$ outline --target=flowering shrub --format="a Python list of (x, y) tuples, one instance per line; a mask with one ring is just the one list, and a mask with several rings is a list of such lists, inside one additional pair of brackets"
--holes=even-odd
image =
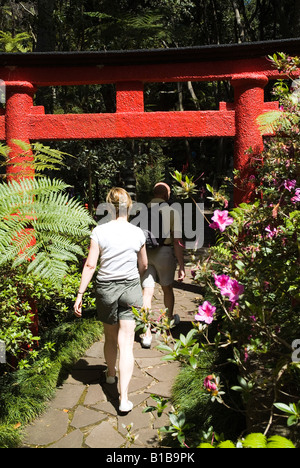
[[(274, 136), (265, 139), (265, 148), (260, 156), (252, 154), (253, 174), (248, 181), (256, 184), (256, 198), (253, 203), (240, 205), (231, 211), (227, 211), (229, 204), (223, 193), (217, 193), (208, 185), (214, 205), (214, 212), (210, 228), (216, 230), (217, 241), (205, 257), (196, 258), (197, 252), (192, 253), (192, 274), (195, 282), (203, 288), (204, 303), (200, 304), (188, 340), (181, 335), (172, 349), (169, 343), (159, 347), (168, 353), (166, 359), (179, 360), (191, 366), (194, 370), (201, 369), (201, 360), (206, 353), (214, 353), (219, 357), (203, 381), (203, 390), (226, 408), (243, 412), (249, 431), (276, 432), (276, 426), (284, 421), (276, 409), (293, 408), (293, 434), (296, 441), (299, 421), (298, 413), (294, 418), (294, 407), (298, 400), (300, 384), (300, 359), (294, 359), (298, 354), (293, 345), (300, 337), (300, 158), (300, 133), (299, 129), (300, 113), (300, 92), (299, 79), (290, 87), (281, 79), (274, 87), (274, 94), (280, 101), (280, 112), (276, 111), (265, 114), (257, 119), (262, 131), (274, 132)], [(287, 74), (299, 68), (299, 59), (279, 54), (270, 59)], [(187, 176), (184, 184), (180, 173), (173, 176), (179, 184), (178, 194), (185, 198), (195, 196), (196, 186)], [(222, 379), (225, 367), (235, 365), (234, 384)], [(242, 408), (233, 402), (232, 393), (238, 392), (242, 399)], [(220, 351), (224, 359), (220, 363)]]
[[(280, 418), (274, 412), (278, 398), (293, 403), (299, 394), (300, 379), (299, 362), (292, 361), (292, 344), (300, 335), (300, 183), (300, 167), (299, 163), (300, 135), (299, 129), (300, 103), (281, 80), (275, 87), (274, 93), (280, 100), (280, 113), (272, 113), (260, 117), (259, 122), (262, 129), (272, 121), (272, 129), (277, 136), (266, 139), (264, 153), (258, 157), (253, 154), (253, 170), (257, 175), (251, 177), (251, 182), (256, 181), (256, 201), (251, 204), (242, 204), (230, 212), (220, 209), (215, 209), (210, 227), (219, 232), (217, 244), (210, 249), (208, 257), (194, 260), (193, 269), (194, 281), (205, 284), (204, 303), (194, 319), (202, 322), (201, 332), (215, 320), (219, 325), (213, 341), (219, 346), (232, 348), (231, 362), (235, 362), (242, 385), (232, 387), (243, 396), (246, 416), (251, 428), (262, 427), (267, 432)], [(215, 381), (207, 377), (204, 382), (205, 387), (212, 395), (218, 390)], [(209, 187), (213, 198), (219, 201), (220, 197)], [(277, 56), (271, 59), (276, 62)]]

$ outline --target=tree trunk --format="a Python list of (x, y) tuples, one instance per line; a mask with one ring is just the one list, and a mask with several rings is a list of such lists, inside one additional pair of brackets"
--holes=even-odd
[[(36, 47), (35, 51), (40, 52), (55, 51), (55, 33), (54, 14), (55, 0), (38, 0), (38, 16), (37, 39)], [(44, 106), (46, 113), (53, 113), (54, 107), (54, 101), (55, 97), (54, 92), (54, 88), (43, 87), (38, 89), (36, 96), (36, 104), (39, 105)]]
[(38, 0), (38, 22), (36, 52), (54, 51), (55, 47), (55, 33), (54, 14), (55, 0)]
[(232, 3), (235, 14), (235, 18), (237, 27), (237, 42), (240, 43), (244, 42), (245, 40), (245, 34), (244, 27), (242, 23), (241, 16), (239, 9), (238, 4), (236, 0), (232, 0)]

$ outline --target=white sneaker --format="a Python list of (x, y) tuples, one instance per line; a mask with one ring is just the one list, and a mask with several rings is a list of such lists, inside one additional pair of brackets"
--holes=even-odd
[(151, 330), (149, 325), (147, 328), (147, 332), (144, 334), (140, 335), (141, 343), (142, 347), (148, 349), (151, 347), (152, 339)]
[(121, 402), (119, 407), (119, 411), (122, 412), (126, 413), (130, 412), (133, 408), (133, 403), (130, 401), (126, 402)]
[(116, 376), (109, 376), (108, 373), (108, 369), (106, 369), (105, 372), (106, 383), (112, 385), (110, 384), (115, 384), (116, 382)]
[(170, 320), (170, 321), (174, 321), (173, 326), (174, 327), (178, 325), (179, 325), (180, 321), (180, 316), (178, 314), (174, 314), (174, 315)]
[(151, 346), (152, 340), (152, 336), (141, 335), (141, 344), (143, 348), (149, 349)]

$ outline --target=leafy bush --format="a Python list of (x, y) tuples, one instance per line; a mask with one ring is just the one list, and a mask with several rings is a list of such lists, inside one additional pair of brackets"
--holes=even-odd
[[(50, 330), (70, 320), (73, 314), (73, 306), (80, 283), (81, 273), (80, 265), (70, 264), (68, 273), (65, 277), (63, 289), (53, 287), (51, 282), (27, 274), (25, 268), (21, 266), (16, 271), (2, 268), (0, 276), (0, 287), (1, 291), (0, 304), (0, 337), (5, 343), (7, 358), (6, 364), (0, 364), (0, 375), (13, 368), (29, 368), (35, 361), (39, 359), (44, 347), (51, 347), (51, 342), (46, 338)], [(95, 310), (95, 300), (92, 283), (90, 284), (85, 297), (86, 309)], [(38, 313), (38, 330), (39, 336), (35, 336), (34, 317), (32, 310), (33, 304)], [(45, 367), (48, 361), (44, 361)]]
[(0, 337), (5, 343), (10, 365), (22, 367), (30, 365), (30, 359), (38, 357), (34, 344), (40, 338), (36, 336), (36, 329), (39, 324), (39, 331), (43, 332), (50, 325), (55, 326), (62, 321), (74, 301), (79, 282), (78, 257), (84, 257), (86, 242), (90, 232), (90, 226), (95, 223), (86, 209), (77, 201), (70, 198), (66, 190), (69, 186), (60, 180), (47, 178), (43, 174), (45, 170), (52, 171), (59, 170), (63, 164), (64, 153), (38, 143), (31, 146), (20, 141), (15, 141), (21, 152), (15, 157), (10, 156), (9, 147), (0, 144), (1, 164), (5, 166), (12, 166), (15, 176), (7, 182), (3, 181), (0, 185), (0, 266), (1, 270), (0, 283), (1, 287), (0, 310)]
[[(252, 203), (240, 205), (228, 212), (228, 202), (223, 193), (217, 193), (208, 185), (215, 212), (209, 226), (217, 232), (217, 241), (205, 257), (198, 257), (196, 252), (192, 252), (192, 271), (195, 282), (201, 285), (204, 302), (200, 304), (195, 318), (194, 329), (189, 337), (184, 337), (162, 346), (168, 359), (179, 360), (194, 369), (194, 382), (179, 378), (182, 392), (190, 396), (196, 393), (191, 391), (192, 384), (199, 390), (199, 369), (203, 368), (202, 357), (204, 352), (214, 353), (219, 357), (223, 352), (223, 362), (215, 360), (202, 382), (197, 401), (200, 406), (204, 390), (213, 404), (220, 403), (229, 412), (233, 410), (245, 417), (245, 432), (263, 431), (264, 443), (271, 447), (277, 440), (264, 438), (269, 433), (274, 434), (278, 425), (284, 424), (283, 415), (275, 412), (276, 408), (286, 413), (291, 437), (297, 441), (299, 432), (299, 409), (297, 405), (300, 385), (300, 366), (294, 346), (298, 343), (300, 326), (300, 297), (299, 293), (300, 275), (300, 173), (299, 169), (300, 143), (299, 123), (300, 119), (299, 88), (290, 90), (286, 83), (280, 81), (275, 87), (275, 96), (280, 99), (280, 113), (269, 113), (260, 117), (259, 122), (261, 126), (269, 125), (276, 135), (265, 140), (265, 149), (261, 155), (252, 154), (253, 174), (248, 182), (256, 183), (256, 200)], [(186, 177), (184, 182), (180, 173), (174, 173), (179, 186), (177, 193), (184, 198), (194, 198), (196, 187), (192, 178)], [(299, 59), (286, 57), (283, 64), (284, 53), (272, 58), (276, 65), (287, 66), (285, 74), (299, 66)], [(176, 394), (176, 389), (174, 401), (178, 415), (184, 403)], [(200, 434), (202, 427), (195, 425), (192, 433), (187, 430), (185, 436), (195, 438), (195, 433)], [(233, 426), (228, 423), (227, 432)], [(180, 441), (185, 444), (183, 434)], [(187, 338), (190, 344), (187, 349)]]
[(253, 448), (295, 448), (294, 444), (286, 438), (281, 436), (274, 436), (267, 438), (264, 434), (260, 433), (251, 433), (244, 438), (235, 443), (229, 440), (219, 442), (214, 445), (207, 443), (201, 443), (198, 448)]
[[(223, 208), (215, 211), (211, 228), (219, 232), (217, 245), (211, 249), (208, 258), (196, 260), (193, 266), (195, 281), (205, 285), (205, 304), (199, 306), (198, 320), (202, 323), (209, 316), (211, 321), (218, 319), (219, 331), (214, 337), (215, 345), (232, 348), (232, 360), (239, 370), (238, 385), (233, 386), (243, 397), (249, 427), (269, 429), (279, 419), (274, 414), (274, 404), (280, 395), (285, 395), (285, 400), (293, 400), (300, 390), (299, 362), (292, 360), (292, 345), (300, 328), (300, 298), (299, 294), (300, 272), (299, 264), (300, 226), (300, 214), (298, 208), (300, 200), (299, 158), (300, 142), (299, 126), (300, 104), (283, 84), (275, 86), (275, 94), (281, 98), (281, 112), (260, 117), (260, 123), (271, 124), (277, 135), (265, 141), (265, 148), (262, 156), (253, 155), (253, 168), (255, 172), (257, 200), (253, 203), (240, 205), (229, 213)], [(221, 197), (212, 191), (212, 199), (220, 201)], [(220, 391), (217, 385), (216, 394)]]

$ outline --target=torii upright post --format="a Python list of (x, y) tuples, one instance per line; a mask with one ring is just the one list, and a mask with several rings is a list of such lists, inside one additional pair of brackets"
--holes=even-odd
[[(35, 91), (34, 86), (28, 82), (13, 82), (6, 82), (6, 112), (5, 117), (6, 139), (7, 144), (10, 148), (10, 163), (7, 169), (7, 174), (8, 180), (12, 179), (17, 180), (23, 177), (34, 177), (34, 171), (32, 167), (28, 167), (25, 163), (32, 162), (32, 154), (30, 150), (25, 153), (15, 141), (18, 140), (30, 144), (30, 121), (31, 111), (33, 107), (33, 98)], [(23, 161), (25, 166), (20, 165)]]
[[(17, 141), (21, 141), (30, 145), (30, 118), (33, 105), (33, 99), (35, 91), (35, 87), (29, 82), (11, 82), (6, 83), (6, 112), (5, 116), (6, 142), (10, 149), (9, 158), (10, 160), (7, 169), (7, 177), (8, 181), (18, 181), (25, 177), (30, 178), (34, 178), (34, 169), (30, 164), (33, 160), (31, 149), (25, 151), (18, 145)], [(32, 315), (32, 332), (36, 337), (38, 333), (38, 315), (35, 301), (30, 298), (26, 298), (30, 304)]]
[(248, 74), (234, 75), (231, 80), (235, 93), (235, 116), (236, 128), (235, 143), (234, 168), (239, 171), (239, 174), (234, 194), (234, 201), (236, 206), (243, 202), (248, 203), (254, 200), (255, 195), (254, 193), (255, 185), (251, 180), (251, 176), (255, 178), (255, 171), (252, 162), (252, 158), (259, 157), (264, 148), (263, 138), (259, 130), (257, 119), (264, 111), (264, 89), (269, 80), (265, 75), (255, 74)]

